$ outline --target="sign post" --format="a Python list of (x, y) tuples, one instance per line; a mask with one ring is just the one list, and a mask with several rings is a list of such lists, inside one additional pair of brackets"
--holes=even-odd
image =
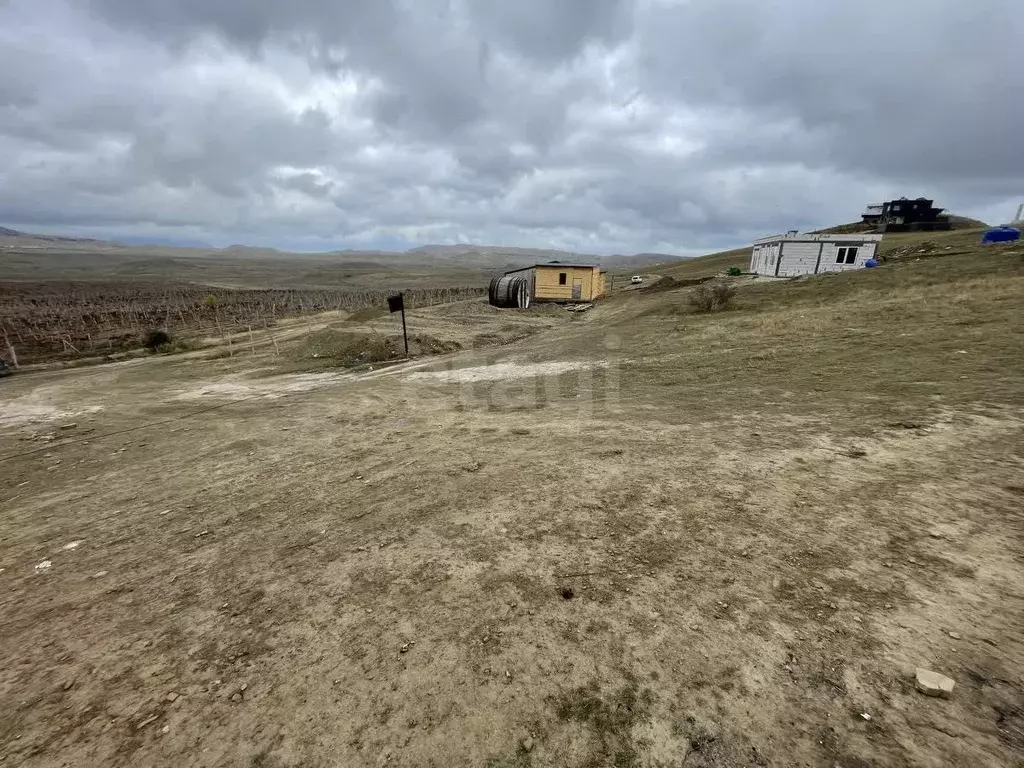
[(405, 316), (404, 301), (404, 293), (400, 293), (387, 299), (390, 313), (401, 312), (403, 336), (406, 358), (409, 357), (408, 341)]

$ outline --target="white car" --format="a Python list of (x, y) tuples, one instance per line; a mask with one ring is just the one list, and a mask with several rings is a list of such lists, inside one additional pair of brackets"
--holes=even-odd
[(631, 284), (640, 284), (643, 282), (643, 278), (639, 275), (635, 275), (631, 277)]

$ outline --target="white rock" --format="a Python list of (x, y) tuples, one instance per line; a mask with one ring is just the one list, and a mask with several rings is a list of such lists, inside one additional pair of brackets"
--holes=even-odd
[(955, 686), (955, 681), (945, 675), (921, 668), (916, 668), (916, 686), (917, 690), (926, 695), (936, 697), (945, 698), (949, 698)]
[(49, 560), (43, 560), (35, 566), (35, 571), (44, 571), (49, 570), (52, 566), (52, 562)]

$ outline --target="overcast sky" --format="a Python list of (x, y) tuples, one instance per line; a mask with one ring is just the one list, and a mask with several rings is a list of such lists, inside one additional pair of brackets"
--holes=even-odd
[(931, 197), (948, 209), (1000, 224), (1024, 201), (1024, 16), (1017, 0), (108, 0), (0, 0), (0, 224), (22, 229), (97, 236), (276, 245), (302, 249), (407, 247), (429, 243), (471, 242), (605, 252), (704, 252), (792, 228), (809, 228), (856, 220), (866, 203), (902, 195)]

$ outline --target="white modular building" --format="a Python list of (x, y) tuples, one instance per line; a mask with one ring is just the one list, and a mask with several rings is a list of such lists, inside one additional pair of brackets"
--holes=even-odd
[(877, 247), (884, 235), (866, 234), (835, 235), (831, 234), (800, 234), (793, 232), (764, 238), (755, 241), (749, 270), (755, 274), (766, 276), (788, 277), (829, 272), (837, 272), (862, 268), (866, 261), (875, 257)]

